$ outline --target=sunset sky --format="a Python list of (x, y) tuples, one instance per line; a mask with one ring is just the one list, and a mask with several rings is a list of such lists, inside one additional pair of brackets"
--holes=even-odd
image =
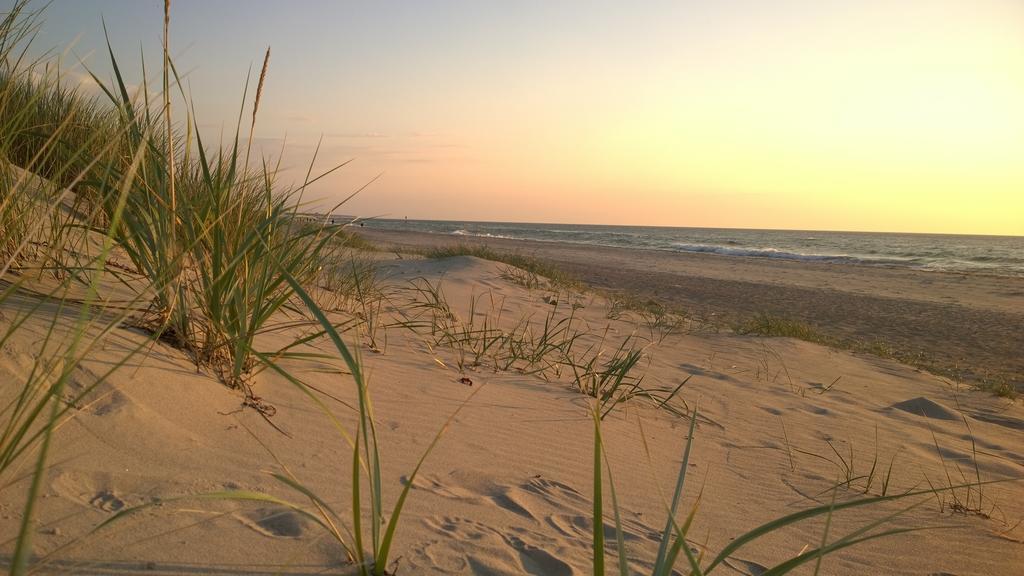
[[(278, 150), (285, 136), (286, 179), (301, 178), (318, 138), (324, 137), (318, 168), (354, 158), (353, 162), (315, 187), (313, 197), (339, 199), (381, 172), (384, 176), (340, 211), (364, 216), (578, 223), (1007, 234), (1024, 235), (1024, 1), (994, 0), (631, 2), (307, 2), (172, 0), (172, 53), (195, 101), (199, 126), (208, 141), (233, 130), (248, 69), (256, 76), (267, 44), (273, 51), (256, 136), (264, 150)], [(109, 77), (101, 24), (104, 17), (115, 49), (132, 82), (140, 82), (140, 49), (152, 70), (159, 68), (162, 1), (56, 0), (48, 9), (36, 47), (58, 47), (66, 67), (82, 61), (104, 78)], [(70, 73), (91, 90), (80, 69)]]

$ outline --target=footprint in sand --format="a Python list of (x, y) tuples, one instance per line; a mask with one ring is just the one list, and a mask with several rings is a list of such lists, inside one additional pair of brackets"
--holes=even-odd
[(470, 519), (457, 517), (438, 517), (424, 520), (428, 527), (440, 534), (444, 534), (458, 542), (471, 544), (464, 547), (452, 546), (439, 541), (430, 544), (421, 552), (425, 557), (446, 566), (467, 566), (472, 573), (503, 575), (508, 574), (524, 574), (554, 576), (572, 576), (577, 573), (570, 565), (530, 541), (548, 541), (542, 535), (516, 528), (514, 535), (506, 528), (495, 528)]
[[(462, 478), (453, 473), (445, 480), (430, 475), (418, 477), (414, 483), (414, 487), (444, 497), (467, 502), (482, 503), (489, 501), (499, 507), (531, 520), (537, 519), (527, 506), (523, 504), (525, 494), (520, 489), (512, 487), (502, 487), (480, 478)], [(407, 483), (409, 479), (402, 477), (402, 483)]]
[(112, 492), (108, 490), (102, 490), (94, 495), (89, 501), (90, 505), (101, 510), (108, 512), (117, 512), (123, 509), (125, 505), (124, 501), (119, 498)]
[(124, 509), (126, 505), (125, 501), (115, 493), (111, 486), (110, 478), (105, 474), (94, 475), (71, 472), (57, 472), (52, 483), (53, 490), (57, 496), (92, 507), (105, 512), (118, 512)]
[[(593, 522), (591, 516), (580, 514), (553, 514), (546, 518), (547, 524), (567, 538), (584, 541), (593, 537)], [(626, 518), (622, 518), (623, 537), (626, 542), (645, 540), (656, 542), (660, 541), (660, 533), (642, 523)], [(608, 523), (604, 523), (605, 540), (614, 541), (617, 536), (615, 527)]]
[(104, 416), (115, 413), (127, 404), (128, 400), (126, 396), (119, 391), (115, 390), (98, 402), (92, 409), (92, 413), (97, 416)]
[(281, 507), (268, 507), (247, 511), (237, 516), (242, 523), (256, 531), (267, 536), (283, 538), (298, 538), (306, 533), (309, 521), (298, 513), (290, 509)]
[(530, 520), (536, 520), (536, 518), (527, 506), (521, 503), (522, 498), (521, 491), (511, 488), (497, 491), (489, 497), (499, 507), (521, 516)]
[[(479, 494), (460, 485), (461, 483), (457, 481), (446, 481), (436, 476), (428, 475), (421, 475), (416, 478), (413, 484), (413, 487), (436, 495), (458, 500), (473, 501), (477, 501), (481, 498)], [(403, 476), (401, 479), (403, 485), (408, 483), (408, 477)]]
[(571, 502), (585, 506), (590, 506), (590, 501), (578, 491), (569, 485), (540, 477), (536, 477), (521, 486), (524, 491), (538, 495), (553, 504), (561, 506)]
[(524, 541), (520, 537), (509, 535), (504, 540), (514, 549), (519, 552), (524, 569), (531, 574), (541, 574), (549, 576), (572, 576), (574, 572), (572, 567), (545, 551)]

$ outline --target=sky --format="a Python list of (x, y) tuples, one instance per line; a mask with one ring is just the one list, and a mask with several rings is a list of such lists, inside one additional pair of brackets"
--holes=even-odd
[[(1024, 2), (1017, 0), (786, 1), (512, 2), (463, 1), (399, 2), (172, 0), (171, 51), (195, 107), (197, 125), (207, 142), (232, 134), (240, 110), (253, 104), (242, 100), (247, 75), (257, 76), (267, 45), (273, 50), (254, 137), (263, 153), (282, 158), (282, 181), (301, 181), (320, 141), (313, 172), (351, 161), (313, 186), (306, 197), (326, 207), (381, 175), (339, 213), (400, 218), (823, 230), (849, 230), (1024, 235)], [(129, 82), (140, 85), (143, 56), (151, 75), (161, 60), (162, 0), (55, 0), (48, 6), (35, 48), (53, 48), (85, 90), (95, 90), (82, 68), (110, 77), (102, 21)]]

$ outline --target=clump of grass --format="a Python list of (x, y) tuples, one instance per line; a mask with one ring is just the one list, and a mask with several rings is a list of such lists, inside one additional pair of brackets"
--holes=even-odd
[(576, 341), (580, 336), (580, 331), (576, 325), (575, 309), (566, 316), (561, 316), (557, 304), (546, 312), (540, 322), (534, 323), (531, 316), (519, 323), (523, 328), (519, 340), (514, 339), (517, 332), (513, 331), (509, 349), (526, 364), (519, 368), (522, 372), (545, 375), (552, 371), (556, 377), (559, 373), (558, 359), (568, 357)]
[[(3, 42), (0, 46), (0, 131), (4, 136), (0, 143), (0, 254), (9, 268), (16, 268), (39, 254), (47, 257), (36, 266), (47, 266), (51, 272), (60, 273), (58, 265), (66, 260), (67, 251), (49, 249), (55, 246), (62, 246), (81, 229), (68, 226), (67, 207), (78, 202), (91, 188), (89, 182), (101, 159), (110, 153), (110, 142), (116, 135), (111, 118), (93, 99), (83, 97), (76, 89), (68, 87), (60, 69), (41, 65), (37, 62), (26, 63), (28, 45), (37, 27), (37, 13), (27, 11), (25, 2), (17, 2), (0, 23)], [(72, 194), (67, 188), (75, 189), (79, 194)]]
[(331, 249), (320, 257), (322, 263), (316, 280), (318, 305), (325, 310), (343, 311), (354, 318), (370, 350), (384, 353), (387, 345), (387, 332), (389, 324), (386, 315), (391, 299), (390, 292), (379, 277), (376, 261), (356, 251)]
[(859, 343), (854, 347), (859, 351), (882, 358), (893, 359), (899, 359), (900, 355), (896, 349), (889, 343), (885, 341), (876, 339), (868, 342)]
[[(382, 476), (379, 449), (368, 388), (357, 360), (351, 353), (332, 324), (318, 308), (300, 284), (287, 271), (283, 270), (292, 288), (301, 299), (324, 329), (339, 354), (344, 360), (357, 386), (359, 402), (359, 419), (352, 447), (352, 500), (353, 504), (352, 515), (355, 554), (361, 573), (379, 576), (386, 573), (391, 546), (397, 529), (405, 501), (425, 460), (437, 444), (444, 432), (467, 402), (478, 392), (479, 388), (450, 416), (424, 451), (407, 481), (390, 514), (386, 516), (383, 506)], [(369, 480), (369, 497), (371, 505), (370, 531), (372, 556), (368, 558), (363, 551), (363, 537), (361, 518), (360, 465), (361, 461), (360, 446), (366, 461), (365, 471)]]
[[(978, 516), (988, 519), (1000, 508), (986, 496), (984, 489), (988, 482), (982, 480), (981, 469), (978, 463), (978, 455), (977, 444), (967, 417), (961, 413), (961, 418), (967, 431), (967, 436), (971, 444), (971, 455), (967, 471), (956, 461), (948, 463), (942, 452), (934, 430), (929, 422), (928, 425), (937, 457), (941, 466), (944, 480), (938, 490), (930, 477), (925, 479), (929, 486), (934, 489), (940, 513), (948, 511), (957, 514)], [(1003, 522), (1007, 523), (1004, 515)], [(955, 475), (959, 480), (954, 480)]]
[(606, 316), (608, 319), (617, 320), (622, 318), (626, 313), (631, 312), (644, 314), (655, 313), (663, 313), (667, 312), (662, 304), (653, 299), (647, 298), (643, 298), (632, 292), (626, 291), (610, 291), (605, 294), (608, 301), (609, 307)]
[[(351, 310), (361, 290), (359, 286), (378, 286), (379, 282), (377, 261), (361, 249), (353, 247), (348, 240), (358, 236), (347, 236), (341, 233), (331, 239), (320, 252), (317, 267), (317, 276), (316, 283), (319, 289), (318, 305), (327, 310)], [(299, 230), (315, 228), (305, 224)]]
[(801, 322), (776, 316), (766, 313), (760, 313), (735, 328), (735, 332), (742, 335), (751, 335), (769, 337), (788, 337), (818, 343), (830, 343), (826, 337), (809, 325)]
[(121, 182), (130, 189), (123, 202), (113, 195), (103, 194), (100, 209), (104, 216), (103, 221), (109, 221), (117, 211), (123, 213), (114, 229), (115, 239), (134, 267), (148, 282), (152, 300), (148, 312), (148, 317), (142, 324), (160, 333), (170, 342), (185, 349), (195, 339), (183, 275), (187, 262), (189, 244), (181, 224), (191, 222), (191, 214), (178, 204), (173, 183), (174, 174), (188, 172), (185, 166), (169, 166), (164, 152), (169, 138), (160, 132), (160, 119), (152, 116), (149, 109), (139, 110), (127, 91), (112, 53), (110, 58), (117, 76), (117, 87), (105, 89), (118, 116), (123, 135), (119, 147), (139, 150), (139, 167), (129, 178), (123, 158), (119, 157), (110, 162), (96, 186), (103, 190), (111, 190)]
[[(298, 188), (284, 190), (276, 181), (278, 167), (262, 162), (259, 168), (249, 169), (249, 150), (241, 148), (240, 118), (231, 145), (210, 153), (190, 113), (179, 135), (170, 120), (170, 74), (174, 72), (165, 43), (164, 92), (155, 111), (147, 87), (134, 97), (129, 94), (112, 50), (109, 55), (115, 78), (113, 86), (101, 85), (117, 115), (123, 137), (120, 147), (140, 150), (140, 169), (129, 179), (123, 178), (124, 164), (117, 158), (105, 169), (100, 189), (111, 189), (115, 182), (126, 182), (130, 189), (122, 205), (113, 204), (108, 193), (103, 208), (107, 217), (120, 209), (124, 214), (115, 230), (116, 241), (148, 284), (146, 291), (153, 295), (149, 311), (137, 324), (191, 354), (198, 365), (207, 365), (227, 385), (248, 390), (246, 381), (256, 361), (250, 351), (256, 335), (270, 328), (271, 318), (287, 309), (294, 293), (280, 270), (311, 284), (317, 272), (320, 252), (339, 231), (319, 227), (297, 230), (292, 225), (306, 187), (316, 180), (310, 173)], [(269, 56), (268, 50), (253, 106), (249, 137), (251, 143)], [(183, 91), (186, 109), (192, 109)]]
[(825, 442), (832, 453), (823, 455), (797, 448), (790, 448), (787, 441), (787, 449), (831, 463), (838, 472), (839, 482), (827, 491), (840, 488), (858, 491), (864, 494), (872, 493), (872, 488), (877, 487), (877, 494), (884, 497), (888, 494), (893, 478), (898, 451), (894, 452), (891, 456), (884, 472), (880, 466), (885, 465), (880, 459), (878, 436), (878, 430), (876, 425), (873, 455), (867, 470), (857, 464), (856, 454), (852, 441), (847, 442), (847, 450), (840, 450), (832, 440), (826, 438)]
[[(487, 357), (497, 357), (503, 346), (509, 344), (509, 335), (500, 328), (501, 318), (504, 311), (504, 298), (496, 300), (491, 292), (479, 296), (470, 294), (468, 312), (465, 320), (452, 311), (448, 317), (449, 322), (443, 330), (436, 332), (435, 346), (447, 346), (455, 350), (455, 363), (460, 373), (481, 366)], [(485, 298), (489, 298), (489, 309), (483, 310), (482, 302)], [(497, 359), (495, 365), (497, 370)]]
[(1011, 400), (1017, 400), (1019, 396), (1019, 392), (1013, 384), (1003, 377), (985, 377), (974, 385), (976, 389), (988, 392), (998, 397), (1005, 398)]
[[(638, 345), (634, 337), (625, 338), (610, 354), (604, 350), (604, 335), (600, 342), (577, 357), (567, 354), (565, 362), (571, 369), (573, 378), (572, 387), (583, 394), (595, 398), (600, 418), (604, 418), (618, 406), (628, 401), (639, 399), (647, 400), (656, 406), (678, 416), (684, 416), (685, 412), (676, 406), (676, 401), (689, 376), (677, 385), (668, 387), (645, 384), (643, 375), (633, 373), (645, 356), (646, 347)], [(685, 406), (685, 400), (680, 402)]]
[[(678, 415), (682, 413), (674, 402), (686, 381), (671, 387), (648, 385), (636, 372), (645, 356), (645, 348), (634, 334), (625, 338), (615, 347), (605, 350), (609, 327), (597, 335), (577, 319), (575, 306), (563, 314), (557, 302), (542, 315), (529, 314), (503, 327), (504, 298), (495, 298), (492, 292), (471, 296), (466, 320), (453, 310), (445, 298), (441, 284), (421, 278), (410, 283), (411, 300), (405, 308), (411, 314), (398, 324), (429, 339), (427, 345), (433, 355), (440, 346), (454, 351), (453, 363), (459, 372), (480, 367), (486, 361), (498, 372), (514, 371), (556, 381), (565, 373), (569, 374), (569, 386), (578, 392), (598, 399), (603, 417), (625, 402), (636, 399), (648, 400), (658, 407)], [(597, 338), (585, 349), (579, 343)], [(443, 366), (448, 364), (435, 355), (435, 360)]]
[[(496, 371), (514, 370), (543, 377), (558, 376), (563, 365), (561, 361), (569, 352), (580, 333), (574, 307), (564, 316), (556, 304), (537, 319), (534, 314), (527, 314), (506, 328), (501, 327), (504, 311), (504, 298), (495, 298), (492, 292), (471, 296), (466, 320), (453, 310), (447, 301), (440, 282), (435, 284), (422, 277), (410, 283), (411, 299), (403, 312), (405, 318), (400, 325), (430, 338), (429, 347), (445, 346), (456, 351), (455, 363), (461, 371), (468, 367), (479, 367), (487, 357)], [(486, 297), (490, 308), (484, 309), (480, 304)]]
[(688, 320), (687, 314), (672, 310), (661, 302), (653, 299), (645, 299), (631, 292), (621, 291), (605, 293), (609, 307), (605, 317), (611, 320), (622, 320), (632, 313), (647, 330), (652, 342), (662, 343), (668, 337), (679, 332)]
[[(13, 36), (29, 30), (12, 23), (7, 32), (10, 41), (1, 48), (3, 63), (0, 67), (0, 119), (6, 138), (1, 146), (6, 160), (52, 182), (59, 189), (69, 188), (81, 196), (95, 199), (98, 193), (92, 183), (111, 154), (110, 142), (118, 138), (118, 126), (113, 111), (103, 106), (94, 98), (83, 95), (74, 84), (66, 81), (63, 71), (34, 62), (25, 64), (26, 51), (17, 52), (20, 39)], [(26, 8), (20, 4), (9, 14), (17, 18)]]
[(506, 266), (501, 268), (501, 277), (506, 280), (514, 284), (522, 286), (530, 290), (541, 288), (547, 286), (547, 282), (543, 278), (534, 271), (528, 270), (513, 266)]
[(374, 352), (385, 352), (387, 345), (387, 325), (384, 318), (385, 308), (389, 301), (383, 289), (375, 283), (376, 277), (361, 274), (354, 269), (352, 273), (356, 299), (360, 308), (356, 313), (356, 317), (361, 321), (367, 345)]

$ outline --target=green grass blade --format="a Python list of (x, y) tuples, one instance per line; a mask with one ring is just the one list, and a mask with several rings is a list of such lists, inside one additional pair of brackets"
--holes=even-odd
[[(866, 506), (920, 496), (933, 496), (940, 492), (955, 490), (969, 486), (978, 486), (977, 482), (968, 484), (908, 492), (894, 495), (863, 498), (842, 503), (823, 505), (796, 512), (763, 524), (752, 530), (742, 535), (737, 537), (718, 554), (707, 567), (706, 572), (720, 564), (728, 557), (747, 544), (765, 535), (800, 521), (819, 516), (835, 511)], [(1024, 478), (1014, 478), (1010, 479), (992, 480), (981, 483), (988, 484), (1024, 480)]]
[(604, 532), (603, 528), (602, 459), (602, 441), (600, 431), (600, 414), (599, 401), (595, 400), (592, 410), (595, 421), (595, 432), (593, 462), (593, 502), (592, 521), (593, 535), (592, 544), (594, 576), (605, 576)]
[(780, 564), (762, 573), (761, 576), (777, 576), (789, 573), (795, 568), (836, 551), (865, 542), (881, 538), (902, 534), (930, 530), (959, 528), (955, 526), (931, 526), (929, 527), (915, 527), (892, 529), (855, 539), (838, 541), (826, 547), (809, 551)]
[[(610, 466), (607, 466), (609, 485), (609, 490), (612, 501), (614, 521), (616, 532), (616, 542), (618, 561), (618, 565), (620, 576), (629, 576), (628, 553), (625, 544), (621, 515), (614, 480)], [(607, 457), (600, 428), (601, 418), (592, 410), (595, 428), (595, 445), (600, 447), (601, 456), (595, 455), (595, 464), (599, 464), (599, 459), (603, 458), (607, 462)], [(599, 479), (595, 473), (595, 482)], [(603, 533), (603, 519), (601, 529)], [(603, 560), (601, 574), (603, 574)]]
[(360, 480), (360, 473), (359, 440), (360, 430), (357, 429), (355, 441), (352, 450), (353, 454), (351, 470), (352, 470), (352, 480), (351, 497), (353, 532), (356, 556), (360, 572), (364, 576), (368, 574), (362, 535), (362, 518)]
[(665, 566), (666, 557), (670, 540), (675, 531), (675, 516), (682, 494), (688, 469), (688, 464), (699, 412), (695, 406), (692, 416), (684, 451), (683, 459), (679, 473), (672, 502), (668, 511), (668, 518), (662, 536), (655, 564), (654, 576), (665, 576), (669, 574), (670, 567)]
[(698, 510), (698, 506), (696, 504), (688, 515), (686, 520), (682, 526), (676, 528), (676, 532), (675, 539), (667, 554), (664, 568), (670, 572), (675, 563), (680, 551), (684, 552), (691, 569), (691, 576), (700, 576), (704, 573), (700, 567), (699, 561), (693, 554), (687, 542), (686, 537)]
[(269, 503), (286, 507), (319, 525), (328, 531), (329, 529), (320, 518), (292, 502), (260, 492), (239, 490), (237, 491), (220, 491), (190, 495), (175, 497), (139, 505), (121, 510), (91, 530), (88, 534), (92, 534), (114, 523), (144, 510), (174, 502), (192, 500), (219, 500), (257, 502)]

